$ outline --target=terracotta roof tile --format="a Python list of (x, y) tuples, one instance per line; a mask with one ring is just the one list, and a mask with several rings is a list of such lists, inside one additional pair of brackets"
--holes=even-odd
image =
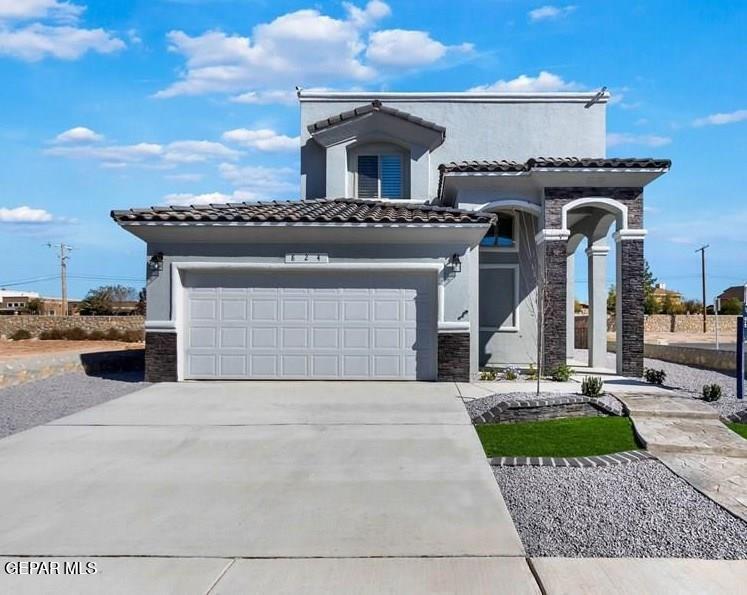
[(671, 167), (671, 161), (666, 159), (644, 158), (584, 158), (572, 157), (556, 158), (538, 157), (522, 162), (500, 160), (480, 160), (453, 162), (443, 164), (439, 166), (439, 170), (446, 173), (457, 172), (514, 172), (529, 171), (536, 168), (585, 168), (617, 169), (621, 168), (630, 169), (659, 169)]
[(119, 223), (142, 222), (195, 222), (235, 222), (259, 223), (263, 222), (340, 223), (430, 224), (489, 223), (495, 218), (492, 214), (424, 204), (397, 203), (355, 199), (317, 199), (311, 200), (216, 204), (188, 206), (170, 206), (111, 211), (112, 218)]
[(439, 125), (408, 113), (382, 104), (381, 100), (374, 100), (373, 102), (316, 122), (307, 127), (309, 133), (313, 134), (319, 131), (344, 122), (349, 121), (373, 112), (382, 112), (436, 131), (445, 134), (445, 127)]

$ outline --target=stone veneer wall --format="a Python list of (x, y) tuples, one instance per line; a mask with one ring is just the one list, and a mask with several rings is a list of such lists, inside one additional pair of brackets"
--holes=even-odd
[(622, 375), (632, 377), (641, 377), (643, 373), (644, 343), (644, 292), (643, 288), (644, 274), (644, 244), (642, 240), (624, 240), (617, 245), (620, 253), (622, 283), (621, 284), (621, 308), (622, 312), (621, 345), (623, 350), (622, 357)]
[(544, 253), (545, 287), (543, 299), (544, 339), (544, 371), (548, 372), (557, 366), (566, 362), (566, 290), (567, 242), (554, 240), (544, 242)]
[[(683, 315), (670, 315), (659, 314), (644, 316), (644, 333), (664, 333), (668, 332), (677, 333), (702, 334), (702, 316), (697, 314)], [(730, 335), (736, 336), (737, 315), (721, 315), (717, 317), (713, 315), (707, 315), (707, 331), (710, 335), (715, 333), (716, 318), (718, 318), (719, 333), (725, 338)], [(588, 315), (576, 315), (575, 320), (576, 337), (583, 337), (588, 327)], [(609, 315), (607, 321), (607, 332), (615, 332), (616, 328), (615, 316)], [(585, 340), (577, 340), (577, 348), (587, 348)]]
[(131, 330), (144, 330), (144, 316), (53, 316), (31, 315), (2, 315), (0, 319), (0, 336), (9, 336), (19, 329), (27, 330), (33, 337), (38, 337), (40, 333), (46, 330), (80, 328), (86, 331), (106, 331), (112, 327), (122, 331)]
[(449, 381), (470, 382), (470, 332), (454, 332), (452, 333), (438, 333), (438, 381)]
[(145, 359), (145, 378), (146, 382), (177, 382), (177, 333), (150, 332), (146, 332)]

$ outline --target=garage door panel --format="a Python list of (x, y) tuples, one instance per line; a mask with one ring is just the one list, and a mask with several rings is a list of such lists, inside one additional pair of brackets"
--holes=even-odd
[(431, 379), (435, 377), (436, 297), (434, 276), (421, 274), (411, 275), (373, 273), (315, 274), (189, 274), (187, 288), (187, 328), (185, 350), (185, 378), (330, 378)]

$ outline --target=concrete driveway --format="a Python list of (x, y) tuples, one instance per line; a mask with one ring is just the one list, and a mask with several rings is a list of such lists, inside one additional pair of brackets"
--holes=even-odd
[[(321, 592), (539, 592), (525, 559), (521, 543), (453, 383), (239, 382), (160, 384), (0, 441), (0, 554), (5, 572), (0, 572), (0, 591), (20, 593), (70, 589), (79, 592), (172, 592), (176, 593)], [(97, 573), (88, 575), (27, 575), (18, 570), (21, 555), (27, 561), (95, 562)]]

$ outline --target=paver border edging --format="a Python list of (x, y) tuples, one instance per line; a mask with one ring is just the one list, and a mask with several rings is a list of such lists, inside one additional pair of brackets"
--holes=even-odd
[(506, 456), (487, 458), (490, 466), (505, 467), (531, 466), (548, 467), (566, 467), (583, 468), (606, 467), (648, 460), (658, 460), (655, 456), (644, 450), (635, 450), (608, 454), (583, 457), (536, 457), (514, 456)]

